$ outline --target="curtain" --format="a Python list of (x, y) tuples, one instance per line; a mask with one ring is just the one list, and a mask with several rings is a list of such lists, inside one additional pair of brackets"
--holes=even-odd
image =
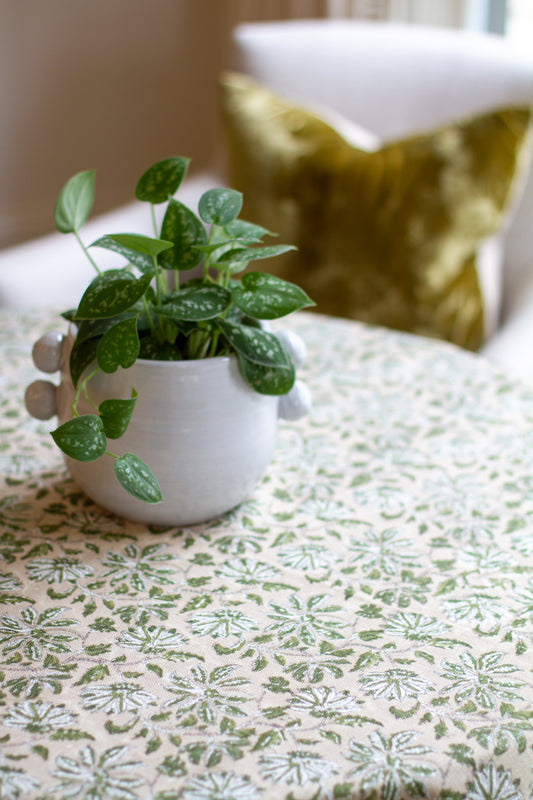
[(500, 4), (506, 0), (267, 0), (227, 0), (229, 13), (228, 23), (230, 27), (243, 21), (261, 21), (306, 18), (346, 18), (376, 20), (387, 20), (454, 27), (461, 27), (471, 7), (492, 2)]
[(352, 18), (376, 20), (385, 20), (390, 17), (391, 9), (391, 4), (390, 0), (329, 0), (328, 5), (328, 12), (330, 17), (341, 18)]
[(248, 21), (261, 21), (306, 18), (320, 18), (329, 16), (329, 0), (267, 0), (229, 0), (229, 14), (232, 23)]

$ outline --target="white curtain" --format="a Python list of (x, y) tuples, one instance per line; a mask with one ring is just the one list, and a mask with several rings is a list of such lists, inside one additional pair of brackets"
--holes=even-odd
[[(507, 0), (328, 0), (328, 15), (332, 17), (385, 20), (451, 27), (467, 27), (503, 33), (506, 12)], [(532, 0), (522, 0), (523, 3), (533, 5)]]
[(328, 16), (336, 18), (349, 18), (377, 20), (385, 20), (390, 18), (391, 10), (391, 0), (329, 0), (328, 5)]
[[(502, 33), (505, 26), (506, 12), (510, 0), (267, 0), (227, 0), (230, 26), (242, 21), (261, 21), (289, 19), (326, 17), (394, 21), (438, 26), (474, 28)], [(520, 3), (533, 6), (533, 0), (511, 0), (516, 4)]]

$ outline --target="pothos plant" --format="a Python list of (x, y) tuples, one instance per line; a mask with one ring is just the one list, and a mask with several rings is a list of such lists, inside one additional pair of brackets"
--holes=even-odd
[[(76, 328), (69, 366), (75, 392), (71, 418), (51, 433), (55, 442), (67, 456), (87, 463), (105, 455), (114, 459), (114, 473), (124, 489), (143, 502), (156, 503), (162, 500), (159, 483), (148, 466), (135, 453), (115, 454), (108, 447), (108, 439), (117, 439), (125, 432), (133, 414), (137, 396), (134, 387), (130, 399), (106, 399), (97, 406), (90, 399), (90, 380), (100, 371), (107, 373), (131, 367), (138, 358), (157, 360), (201, 359), (236, 354), (243, 379), (259, 394), (281, 395), (290, 391), (295, 379), (295, 368), (288, 353), (274, 334), (265, 330), (263, 321), (275, 319), (313, 304), (303, 289), (265, 272), (250, 271), (237, 278), (254, 260), (269, 258), (295, 248), (289, 245), (263, 245), (262, 239), (271, 233), (264, 228), (241, 219), (242, 194), (229, 188), (214, 188), (201, 195), (197, 215), (174, 196), (185, 176), (189, 159), (175, 156), (154, 164), (140, 177), (135, 190), (136, 199), (150, 204), (154, 237), (129, 233), (106, 234), (86, 247), (79, 234), (90, 213), (94, 199), (95, 171), (80, 172), (71, 178), (60, 191), (54, 210), (55, 227), (62, 233), (74, 234), (97, 273), (84, 293), (77, 308), (62, 314)], [(126, 260), (120, 268), (101, 271), (91, 253), (94, 247), (116, 252)], [(82, 394), (94, 408), (94, 413), (80, 414), (78, 407)], [(154, 206), (167, 203), (159, 230)], [(192, 268), (200, 266), (201, 276), (184, 281)]]

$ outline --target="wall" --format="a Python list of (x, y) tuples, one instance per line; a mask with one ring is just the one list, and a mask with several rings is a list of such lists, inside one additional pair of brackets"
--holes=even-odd
[(136, 179), (151, 162), (174, 153), (192, 156), (192, 168), (201, 168), (212, 154), (217, 133), (216, 75), (225, 58), (227, 15), (226, 4), (207, 0), (0, 0), (0, 94), (2, 105), (0, 119), (0, 247), (52, 230), (51, 216), (56, 194), (67, 178), (81, 169), (97, 168), (97, 212), (131, 199)]

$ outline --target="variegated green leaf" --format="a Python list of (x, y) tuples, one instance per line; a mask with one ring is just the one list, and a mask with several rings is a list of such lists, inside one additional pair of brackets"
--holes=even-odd
[(297, 286), (273, 275), (259, 272), (253, 272), (243, 275), (241, 285), (235, 286), (232, 290), (232, 298), (234, 302), (240, 309), (253, 318), (269, 320), (279, 318), (303, 308), (314, 305), (305, 292)]
[(223, 313), (229, 306), (231, 302), (231, 294), (221, 286), (197, 287), (185, 288), (169, 296), (168, 302), (163, 305), (154, 307), (155, 312), (171, 319), (179, 321), (199, 321), (212, 319)]
[(76, 386), (85, 371), (96, 359), (96, 353), (99, 341), (99, 337), (94, 337), (85, 339), (80, 342), (76, 340), (72, 348), (69, 359), (69, 370), (73, 384)]
[(160, 161), (148, 168), (138, 181), (135, 191), (135, 196), (138, 200), (158, 204), (167, 201), (178, 189), (185, 176), (190, 159), (182, 157), (172, 157)]
[(290, 363), (290, 359), (279, 341), (274, 335), (259, 328), (227, 322), (226, 320), (217, 320), (217, 324), (231, 346), (240, 354), (253, 363), (265, 366), (275, 366), (286, 367)]
[(205, 222), (220, 225), (225, 225), (233, 221), (238, 215), (242, 207), (243, 197), (241, 193), (232, 189), (226, 188), (213, 188), (204, 193), (200, 199), (198, 208), (200, 216)]
[(120, 367), (127, 369), (134, 363), (139, 354), (139, 339), (137, 329), (137, 317), (130, 317), (117, 323), (108, 330), (99, 341), (96, 353), (98, 365), (105, 373), (113, 373)]
[(115, 460), (114, 468), (115, 474), (119, 482), (126, 491), (136, 498), (144, 502), (152, 504), (161, 502), (163, 498), (159, 484), (153, 473), (147, 465), (137, 456), (131, 453), (126, 453)]
[(51, 433), (56, 444), (66, 455), (83, 462), (90, 462), (99, 458), (106, 451), (106, 438), (101, 418), (93, 413), (72, 418), (63, 424)]
[(289, 358), (286, 365), (266, 366), (255, 363), (247, 359), (241, 354), (239, 354), (239, 364), (241, 372), (245, 380), (254, 390), (261, 394), (270, 395), (283, 395), (289, 392), (294, 384), (295, 378), (295, 369)]
[(104, 431), (107, 437), (112, 439), (116, 439), (121, 437), (127, 428), (134, 410), (135, 404), (137, 397), (137, 392), (132, 388), (132, 397), (129, 399), (106, 399), (100, 405), (98, 410), (104, 427)]
[(207, 234), (202, 223), (195, 214), (183, 204), (175, 200), (171, 200), (168, 205), (161, 229), (161, 236), (166, 240), (172, 242), (172, 247), (160, 255), (159, 262), (163, 268), (168, 269), (188, 270), (199, 264), (204, 255), (197, 249), (197, 245), (205, 245), (207, 241)]
[(171, 247), (172, 243), (163, 239), (158, 239), (139, 234), (123, 233), (121, 234), (109, 234), (94, 242), (91, 246), (98, 246), (113, 249), (129, 257), (128, 253), (132, 255), (138, 254), (150, 257), (156, 256)]
[(147, 254), (139, 252), (128, 247), (118, 241), (113, 237), (109, 235), (105, 235), (94, 241), (90, 247), (100, 247), (119, 254), (123, 256), (132, 264), (144, 273), (154, 274), (155, 271), (152, 257)]
[(150, 284), (151, 275), (144, 275), (137, 279), (129, 272), (122, 270), (109, 270), (97, 276), (89, 286), (82, 297), (76, 313), (76, 320), (107, 318), (113, 317), (131, 308), (142, 296)]

